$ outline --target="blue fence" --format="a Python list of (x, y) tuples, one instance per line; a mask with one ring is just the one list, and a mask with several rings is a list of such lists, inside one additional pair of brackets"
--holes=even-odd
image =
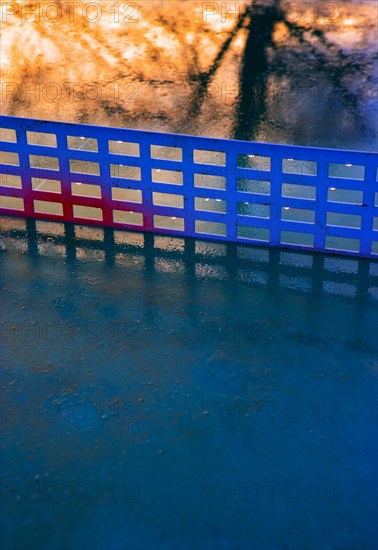
[(378, 257), (378, 155), (374, 153), (267, 144), (76, 124), (51, 122), (4, 116), (0, 120), (0, 151), (1, 204), (0, 213), (48, 220), (80, 223), (208, 239), (372, 257)]

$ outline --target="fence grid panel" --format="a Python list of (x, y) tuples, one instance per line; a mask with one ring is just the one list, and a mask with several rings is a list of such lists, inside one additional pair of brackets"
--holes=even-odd
[(378, 258), (378, 155), (374, 153), (259, 143), (47, 121), (0, 116), (0, 176), (1, 214), (208, 239)]

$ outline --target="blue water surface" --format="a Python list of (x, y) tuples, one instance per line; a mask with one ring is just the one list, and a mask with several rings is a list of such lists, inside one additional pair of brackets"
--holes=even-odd
[(371, 550), (377, 547), (377, 338), (378, 264), (363, 260), (94, 229), (5, 219), (2, 257), (2, 299), (2, 547), (6, 550), (123, 550), (146, 549), (253, 550), (304, 549)]

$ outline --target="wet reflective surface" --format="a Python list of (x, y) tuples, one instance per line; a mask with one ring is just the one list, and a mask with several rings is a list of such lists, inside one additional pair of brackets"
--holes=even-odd
[(372, 548), (376, 547), (377, 465), (377, 264), (368, 261), (163, 237), (5, 218), (1, 260), (3, 277), (2, 308), (3, 373), (2, 540), (5, 549), (189, 549)]
[(375, 44), (377, 33), (377, 4), (371, 1), (267, 2), (210, 3), (170, 0), (166, 1), (147, 1), (124, 4), (111, 2), (79, 3), (52, 2), (43, 4), (35, 11), (25, 2), (10, 2), (4, 7), (3, 56), (2, 112), (6, 114), (78, 122), (281, 143), (367, 150), (376, 150), (377, 104), (375, 88), (378, 76)]
[[(1, 247), (2, 283), (2, 489), (1, 542), (6, 550), (196, 549), (200, 550), (369, 549), (377, 547), (377, 337), (378, 265), (367, 261), (70, 226), (6, 219)], [(163, 2), (81, 4), (54, 2), (39, 7), (39, 20), (25, 10), (30, 4), (10, 1), (4, 8), (2, 107), (3, 114), (281, 143), (376, 150), (376, 61), (374, 57), (377, 6), (374, 2), (254, 3), (226, 4), (231, 13), (222, 13), (222, 4), (172, 0)], [(254, 214), (256, 205), (243, 206)]]

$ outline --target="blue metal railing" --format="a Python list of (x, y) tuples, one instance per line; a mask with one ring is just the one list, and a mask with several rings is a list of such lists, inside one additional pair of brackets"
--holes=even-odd
[(184, 236), (371, 257), (378, 257), (378, 188), (377, 177), (378, 155), (374, 153), (267, 144), (76, 124), (52, 122), (3, 116), (0, 120), (0, 175), (1, 213), (49, 220), (81, 223)]

